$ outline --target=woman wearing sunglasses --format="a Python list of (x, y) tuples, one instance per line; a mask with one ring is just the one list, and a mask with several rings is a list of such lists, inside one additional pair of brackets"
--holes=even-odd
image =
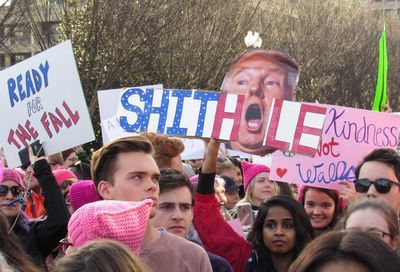
[(34, 172), (41, 186), (44, 198), (44, 202), (46, 207), (47, 217), (45, 220), (29, 220), (26, 215), (21, 209), (21, 206), (24, 202), (24, 185), (20, 176), (16, 170), (7, 168), (3, 168), (3, 176), (0, 182), (0, 209), (5, 215), (9, 221), (11, 227), (10, 232), (14, 233), (19, 239), (25, 252), (31, 257), (35, 264), (42, 268), (46, 268), (45, 261), (46, 257), (58, 246), (58, 241), (66, 236), (69, 216), (62, 194), (60, 187), (53, 175), (45, 157), (38, 158), (34, 156), (32, 150), (30, 150), (30, 160), (33, 164)]
[(346, 230), (362, 230), (373, 234), (385, 242), (388, 246), (394, 250), (398, 249), (400, 241), (400, 233), (398, 217), (394, 209), (385, 203), (386, 202), (370, 199), (353, 203), (348, 209), (338, 224), (339, 229)]

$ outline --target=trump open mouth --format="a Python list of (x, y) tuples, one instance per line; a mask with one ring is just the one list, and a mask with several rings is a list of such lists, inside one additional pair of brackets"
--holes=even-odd
[(247, 107), (247, 108), (245, 116), (246, 124), (246, 130), (252, 133), (256, 133), (260, 132), (261, 129), (263, 124), (263, 119), (262, 108), (257, 104), (252, 104)]

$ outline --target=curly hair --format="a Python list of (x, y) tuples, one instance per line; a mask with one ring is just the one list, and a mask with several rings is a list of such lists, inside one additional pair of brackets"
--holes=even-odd
[(153, 156), (157, 164), (160, 169), (165, 168), (171, 168), (172, 164), (171, 163), (171, 159), (177, 156), (183, 152), (185, 147), (181, 140), (178, 138), (174, 138), (167, 135), (163, 135), (150, 132), (142, 132), (144, 133), (139, 133), (139, 135), (148, 139), (152, 143), (154, 150)]

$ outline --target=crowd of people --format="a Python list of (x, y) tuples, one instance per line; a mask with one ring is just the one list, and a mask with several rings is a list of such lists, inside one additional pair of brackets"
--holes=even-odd
[[(123, 138), (110, 142), (89, 156), (82, 150), (71, 149), (51, 156), (37, 158), (30, 149), (31, 166), (24, 170), (2, 166), (0, 188), (0, 227), (2, 231), (0, 250), (0, 271), (254, 271), (399, 271), (400, 266), (399, 248), (400, 244), (399, 214), (400, 210), (400, 158), (396, 151), (389, 149), (376, 149), (366, 156), (356, 169), (356, 181), (343, 183), (342, 189), (336, 190), (285, 183), (269, 179), (270, 170), (267, 166), (236, 158), (219, 156), (219, 141), (212, 139), (208, 142), (203, 160), (183, 162), (180, 155), (185, 148), (179, 139), (152, 133), (143, 133), (139, 136)], [(234, 221), (242, 222), (242, 229), (233, 228)]]

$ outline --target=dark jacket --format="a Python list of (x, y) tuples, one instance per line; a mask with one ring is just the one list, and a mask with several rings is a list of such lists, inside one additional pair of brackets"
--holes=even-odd
[(60, 240), (66, 236), (69, 217), (69, 213), (65, 205), (65, 203), (61, 189), (52, 173), (47, 161), (43, 159), (44, 160), (38, 160), (34, 165), (34, 172), (42, 188), (42, 192), (47, 213), (47, 218), (40, 220), (29, 220), (22, 210), (13, 229), (13, 230), (21, 242), (26, 252), (33, 260), (36, 264), (42, 267), (45, 267), (44, 262), (47, 256), (57, 247)]

